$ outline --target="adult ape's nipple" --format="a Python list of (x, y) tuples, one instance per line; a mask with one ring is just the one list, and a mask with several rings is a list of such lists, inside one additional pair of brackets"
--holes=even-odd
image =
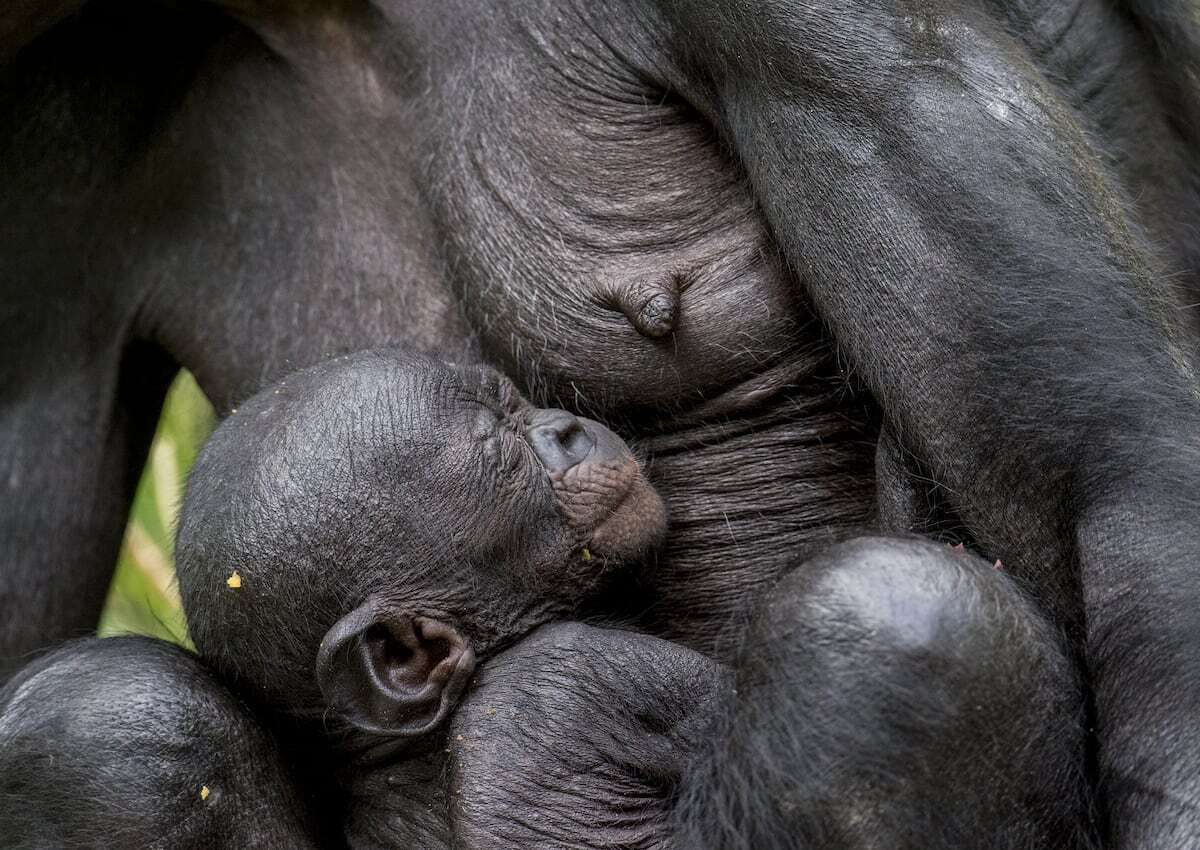
[(663, 337), (675, 331), (680, 309), (680, 297), (675, 274), (659, 273), (640, 278), (621, 287), (616, 296), (619, 308), (636, 330), (645, 337), (655, 339)]

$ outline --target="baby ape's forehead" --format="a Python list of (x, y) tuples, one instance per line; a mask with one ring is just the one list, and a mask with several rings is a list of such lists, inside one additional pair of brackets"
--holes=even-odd
[(466, 465), (471, 449), (472, 424), (488, 383), (482, 370), (452, 367), (436, 360), (406, 356), (394, 358), (362, 354), (295, 375), (244, 407), (229, 423), (230, 439), (253, 444), (257, 433), (267, 436), (256, 445), (261, 462), (283, 476), (281, 492), (316, 481), (326, 485), (339, 479), (346, 487), (403, 483), (428, 477), (446, 465)]
[(206, 502), (251, 519), (252, 534), (239, 522), (244, 539), (281, 555), (302, 550), (306, 556), (338, 557), (345, 565), (401, 558), (425, 562), (486, 559), (497, 546), (511, 554), (511, 529), (539, 524), (521, 521), (554, 508), (545, 475), (519, 437), (500, 426), (510, 411), (526, 403), (492, 370), (453, 366), (433, 359), (399, 354), (363, 353), (295, 374), (246, 404), (219, 428), (198, 462), (189, 491), (189, 513), (203, 513)]
[(299, 374), (262, 398), (287, 431), (310, 437), (311, 444), (331, 448), (331, 441), (319, 439), (321, 431), (336, 436), (356, 448), (371, 444), (406, 448), (422, 438), (434, 439), (436, 435), (451, 436), (466, 406), (483, 382), (479, 370), (457, 368), (432, 359), (406, 357), (393, 360), (377, 355), (364, 354)]

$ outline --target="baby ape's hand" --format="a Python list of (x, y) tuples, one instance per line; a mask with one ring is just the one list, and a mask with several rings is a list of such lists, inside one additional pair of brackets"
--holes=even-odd
[(455, 718), (451, 734), (451, 824), (459, 845), (465, 848), (548, 848), (618, 846), (657, 848), (670, 846), (670, 800), (687, 761), (718, 722), (732, 695), (732, 678), (725, 669), (705, 657), (677, 645), (645, 635), (573, 624), (547, 626), (487, 664)]

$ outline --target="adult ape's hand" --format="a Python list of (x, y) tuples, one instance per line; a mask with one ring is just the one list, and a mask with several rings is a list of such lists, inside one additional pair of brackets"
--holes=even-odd
[(462, 848), (520, 848), (524, 850), (604, 847), (671, 848), (671, 800), (687, 763), (717, 723), (733, 689), (729, 672), (703, 656), (672, 643), (639, 634), (573, 624), (546, 626), (487, 664), (457, 714), (451, 738), (451, 830)]

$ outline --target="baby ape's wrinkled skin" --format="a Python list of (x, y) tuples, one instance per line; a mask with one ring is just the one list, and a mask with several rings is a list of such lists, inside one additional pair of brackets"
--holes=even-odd
[(247, 403), (221, 425), (195, 465), (182, 513), (177, 549), (180, 585), (194, 641), (204, 657), (256, 698), (294, 715), (344, 721), (371, 740), (416, 739), (440, 726), (461, 695), (478, 659), (547, 621), (569, 615), (600, 590), (616, 567), (645, 555), (664, 534), (665, 510), (623, 442), (600, 424), (557, 410), (536, 410), (498, 373), (395, 352), (354, 355), (294, 375)]

